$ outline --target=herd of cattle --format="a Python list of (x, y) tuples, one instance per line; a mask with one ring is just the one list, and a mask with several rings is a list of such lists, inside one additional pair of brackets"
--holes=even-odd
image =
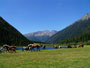
[[(38, 51), (40, 51), (40, 48), (45, 49), (46, 49), (46, 46), (44, 45), (32, 44), (30, 44), (27, 46), (22, 47), (22, 51), (27, 51), (31, 50), (32, 51), (36, 49)], [(17, 50), (16, 46), (10, 45), (4, 44), (6, 45), (2, 45), (4, 46), (0, 48), (0, 52), (16, 52), (16, 48)], [(84, 45), (82, 44), (78, 45), (79, 46), (75, 45), (72, 46), (70, 45), (67, 45), (67, 48), (73, 48), (84, 47)], [(53, 48), (58, 49), (58, 48), (62, 48), (63, 47), (59, 46), (54, 45)]]
[[(67, 45), (67, 48), (75, 48), (84, 47), (84, 45), (82, 44), (78, 44), (80, 45)], [(63, 47), (59, 46), (54, 45), (53, 47), (57, 49), (60, 48), (61, 48)]]

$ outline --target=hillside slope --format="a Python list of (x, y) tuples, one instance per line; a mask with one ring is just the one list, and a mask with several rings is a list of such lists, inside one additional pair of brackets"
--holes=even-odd
[(26, 45), (33, 42), (31, 41), (30, 41), (24, 37), (21, 33), (8, 23), (1, 17), (0, 18), (0, 45), (2, 46), (4, 44), (10, 44), (11, 46), (11, 44), (19, 46), (20, 45)]
[(61, 41), (65, 40), (76, 37), (77, 36), (81, 35), (86, 31), (88, 30), (86, 30), (90, 25), (90, 14), (89, 13), (84, 16), (79, 20), (69, 26), (62, 30), (57, 33), (50, 38), (45, 42), (50, 43), (57, 43)]

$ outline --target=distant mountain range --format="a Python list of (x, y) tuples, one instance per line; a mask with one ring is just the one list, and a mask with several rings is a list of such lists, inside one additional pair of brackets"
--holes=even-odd
[(90, 13), (89, 13), (87, 14), (77, 21), (64, 29), (58, 32), (46, 41), (48, 43), (59, 43), (63, 41), (63, 43), (75, 42), (79, 42), (84, 41), (82, 42), (90, 40)]
[(50, 30), (52, 31), (46, 30), (44, 31), (39, 31), (31, 33), (25, 34), (24, 36), (28, 39), (33, 41), (44, 42), (48, 39), (53, 35), (58, 32), (55, 30)]
[(23, 46), (24, 44), (24, 46), (30, 43), (34, 43), (33, 42), (24, 37), (20, 32), (7, 22), (1, 17), (0, 18), (0, 45), (6, 44), (19, 46)]

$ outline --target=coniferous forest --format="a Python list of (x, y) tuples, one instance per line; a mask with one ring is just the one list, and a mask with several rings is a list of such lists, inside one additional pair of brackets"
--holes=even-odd
[(90, 38), (90, 14), (87, 14), (84, 16), (79, 20), (69, 26), (62, 30), (57, 33), (47, 40), (46, 42), (50, 43), (54, 43), (67, 44), (75, 44), (79, 43), (90, 44), (90, 40), (89, 42)]
[(26, 45), (30, 43), (34, 43), (31, 41), (30, 41), (23, 36), (20, 32), (8, 23), (1, 17), (0, 18), (0, 46), (2, 46), (4, 44), (14, 45), (18, 46), (22, 46)]

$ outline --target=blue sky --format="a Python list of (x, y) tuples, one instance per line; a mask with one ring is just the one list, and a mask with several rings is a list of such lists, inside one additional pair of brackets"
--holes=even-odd
[(47, 30), (58, 30), (58, 31), (63, 29), (69, 25), (73, 23), (77, 20), (81, 18), (81, 17), (87, 13), (90, 13), (90, 0), (0, 0), (0, 16), (2, 16), (6, 21), (12, 25), (22, 33), (24, 34), (26, 33), (38, 31)]

